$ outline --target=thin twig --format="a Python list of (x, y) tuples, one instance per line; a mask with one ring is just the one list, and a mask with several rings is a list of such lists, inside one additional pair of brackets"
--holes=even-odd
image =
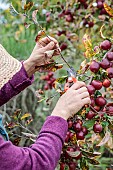
[(24, 129), (33, 134), (32, 131), (31, 131), (22, 125), (23, 124), (18, 123), (18, 125), (19, 125)]
[(92, 107), (89, 103), (89, 106), (95, 113), (100, 114)]
[(93, 76), (91, 76), (89, 81), (88, 85), (90, 85), (93, 79)]
[(103, 59), (106, 58), (108, 52), (112, 52), (113, 48), (113, 44), (111, 48), (103, 57)]

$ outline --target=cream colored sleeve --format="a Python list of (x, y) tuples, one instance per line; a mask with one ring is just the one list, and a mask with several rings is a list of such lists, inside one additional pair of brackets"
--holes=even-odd
[(11, 56), (4, 48), (0, 43), (0, 89), (10, 80), (11, 80), (14, 75), (20, 70), (22, 66), (21, 62), (20, 62), (16, 59)]

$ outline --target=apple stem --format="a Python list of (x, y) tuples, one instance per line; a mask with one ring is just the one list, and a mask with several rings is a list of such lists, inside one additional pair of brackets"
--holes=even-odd
[(88, 85), (90, 85), (92, 81), (94, 76), (91, 76), (89, 81)]
[(106, 58), (108, 52), (112, 52), (113, 48), (113, 44), (111, 48), (103, 57), (103, 59)]
[(89, 106), (94, 112), (98, 114), (98, 113), (89, 103)]

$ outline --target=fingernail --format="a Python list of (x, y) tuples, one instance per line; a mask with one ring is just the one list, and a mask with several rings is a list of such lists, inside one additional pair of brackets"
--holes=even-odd
[(52, 43), (49, 45), (54, 46), (54, 42), (50, 42)]

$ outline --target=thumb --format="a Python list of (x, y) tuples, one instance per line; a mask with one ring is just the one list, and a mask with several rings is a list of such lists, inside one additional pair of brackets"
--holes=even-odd
[(52, 41), (44, 47), (43, 48), (44, 52), (51, 50), (55, 47), (55, 43)]

